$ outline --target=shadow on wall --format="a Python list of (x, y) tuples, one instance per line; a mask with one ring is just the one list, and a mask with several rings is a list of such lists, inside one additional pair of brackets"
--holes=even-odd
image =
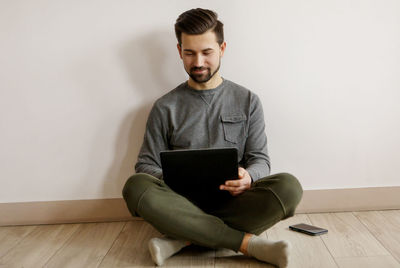
[[(141, 103), (125, 116), (120, 126), (115, 144), (115, 154), (114, 159), (105, 178), (103, 192), (105, 196), (111, 192), (117, 192), (121, 193), (123, 186), (128, 178), (134, 174), (134, 167), (143, 140), (146, 121), (149, 113), (155, 100), (171, 90), (186, 79), (183, 70), (177, 50), (172, 50), (169, 44), (176, 45), (175, 37), (172, 32), (164, 31), (156, 31), (149, 33), (123, 45), (119, 52), (121, 63), (125, 70), (136, 96), (142, 99)], [(177, 53), (170, 53), (174, 51)]]

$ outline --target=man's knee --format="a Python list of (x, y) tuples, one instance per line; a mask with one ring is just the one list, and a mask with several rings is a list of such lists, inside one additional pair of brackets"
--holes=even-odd
[(147, 190), (150, 186), (151, 187), (162, 184), (160, 180), (148, 174), (142, 173), (137, 173), (139, 174), (132, 175), (126, 182), (123, 188), (122, 193), (124, 199), (132, 215), (137, 216), (137, 206), (141, 197)]
[(302, 187), (300, 183), (296, 177), (288, 173), (281, 173), (275, 175), (279, 178), (279, 182), (275, 190), (279, 196), (285, 208), (285, 218), (289, 217), (294, 215), (295, 210), (297, 206), (301, 200), (303, 193)]

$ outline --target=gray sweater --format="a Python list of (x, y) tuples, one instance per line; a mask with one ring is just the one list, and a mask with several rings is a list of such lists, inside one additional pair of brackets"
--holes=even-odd
[(248, 171), (253, 182), (270, 174), (270, 161), (267, 149), (267, 140), (262, 106), (259, 97), (247, 89), (228, 80), (224, 79), (218, 87), (208, 90), (197, 90), (189, 87), (186, 81), (160, 98), (155, 102), (148, 118), (144, 139), (135, 167), (136, 173), (146, 173), (162, 179), (162, 172), (159, 152), (165, 150), (211, 148), (234, 147), (238, 149), (238, 163)]

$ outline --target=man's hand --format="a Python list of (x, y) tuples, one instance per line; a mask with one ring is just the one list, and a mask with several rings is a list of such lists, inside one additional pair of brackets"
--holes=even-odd
[(242, 193), (251, 187), (251, 183), (252, 181), (250, 175), (247, 171), (247, 170), (241, 167), (240, 166), (238, 171), (239, 179), (235, 180), (227, 180), (224, 185), (220, 185), (220, 190), (225, 190), (229, 191), (231, 195), (236, 196)]

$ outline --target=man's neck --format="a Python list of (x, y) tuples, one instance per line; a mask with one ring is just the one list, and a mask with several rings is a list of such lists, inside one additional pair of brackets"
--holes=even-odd
[(218, 74), (220, 73), (216, 73), (210, 80), (204, 83), (198, 83), (193, 80), (189, 76), (188, 85), (192, 88), (193, 88), (197, 90), (206, 90), (215, 88), (219, 86), (223, 81), (222, 77)]

